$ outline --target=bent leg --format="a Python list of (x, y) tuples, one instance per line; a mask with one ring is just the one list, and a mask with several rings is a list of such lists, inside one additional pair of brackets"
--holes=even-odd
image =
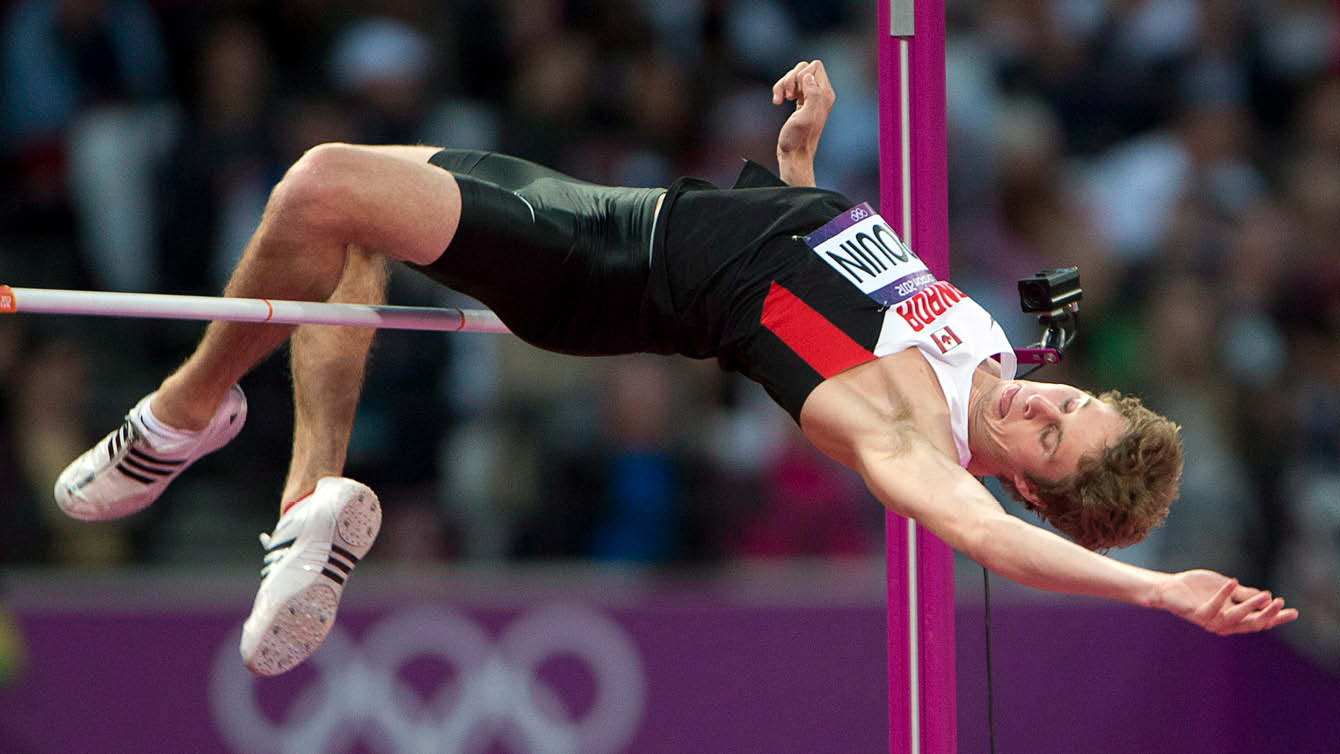
[[(321, 477), (342, 475), (357, 404), (362, 387), (367, 357), (376, 331), (371, 328), (306, 325), (297, 328), (289, 342), (295, 416), (291, 462), (281, 498), (281, 508), (312, 491)], [(373, 305), (385, 303), (388, 276), (384, 257), (352, 245), (348, 250), (344, 272), (329, 301)]]
[[(292, 166), (272, 193), (258, 227), (223, 293), (229, 296), (324, 301), (337, 289), (347, 268), (356, 275), (363, 265), (346, 265), (350, 247), (373, 248), (394, 259), (421, 264), (433, 262), (453, 239), (460, 217), (460, 191), (452, 174), (426, 163), (435, 147), (372, 147), (332, 144), (313, 148)], [(168, 426), (190, 430), (205, 426), (231, 386), (293, 333), (294, 326), (213, 321), (188, 361), (164, 381), (153, 403), (153, 413)], [(366, 355), (366, 346), (360, 355), (347, 357), (360, 362)]]

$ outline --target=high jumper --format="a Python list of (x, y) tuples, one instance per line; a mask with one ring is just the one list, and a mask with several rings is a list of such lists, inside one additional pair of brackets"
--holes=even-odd
[[(1182, 462), (1177, 426), (1126, 395), (1016, 379), (1014, 352), (994, 318), (947, 281), (939, 281), (871, 208), (814, 186), (813, 157), (835, 96), (821, 61), (801, 61), (772, 86), (773, 104), (796, 103), (777, 140), (779, 176), (748, 161), (730, 190), (685, 177), (664, 188), (603, 187), (503, 154), (420, 146), (320, 145), (303, 154), (279, 182), (224, 294), (231, 297), (379, 305), (385, 302), (386, 260), (398, 261), (487, 304), (516, 335), (539, 348), (580, 356), (648, 352), (714, 359), (762, 384), (820, 451), (858, 473), (876, 498), (891, 511), (916, 520), (951, 546), (1002, 576), (1042, 590), (1097, 596), (1163, 609), (1219, 635), (1265, 630), (1298, 617), (1281, 599), (1208, 569), (1169, 574), (1121, 563), (1094, 551), (1137, 543), (1162, 521), (1177, 494)], [(382, 518), (375, 493), (341, 474), (373, 330), (214, 321), (186, 362), (132, 408), (123, 425), (69, 465), (54, 486), (58, 505), (71, 516), (87, 520), (117, 519), (149, 506), (190, 463), (235, 438), (247, 414), (239, 379), (290, 337), (295, 403), (295, 440), (276, 528), (265, 536), (264, 576), (240, 643), (245, 665), (262, 676), (282, 673), (308, 658), (330, 630), (348, 573), (370, 549)], [(977, 478), (991, 476), (1073, 541), (1007, 514)]]

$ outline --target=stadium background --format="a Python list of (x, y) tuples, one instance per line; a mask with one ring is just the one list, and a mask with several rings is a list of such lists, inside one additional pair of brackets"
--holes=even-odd
[[(1278, 677), (1307, 699), (1336, 693), (1340, 642), (1340, 23), (1328, 0), (947, 0), (951, 274), (957, 285), (1007, 321), (1016, 346), (1035, 337), (1014, 296), (1013, 281), (1044, 267), (1079, 264), (1084, 282), (1083, 332), (1070, 360), (1044, 377), (1136, 393), (1182, 424), (1188, 457), (1183, 493), (1162, 531), (1117, 557), (1164, 570), (1210, 567), (1283, 594), (1304, 617), (1274, 634), (1182, 656), (1180, 672), (1194, 678), (1202, 662), (1306, 668)], [(254, 226), (269, 189), (304, 148), (325, 141), (439, 144), (513, 152), (595, 182), (659, 186), (684, 173), (729, 185), (741, 156), (772, 164), (776, 130), (787, 113), (770, 105), (769, 85), (798, 59), (823, 58), (839, 95), (816, 161), (818, 181), (860, 200), (878, 200), (873, 14), (866, 1), (617, 0), (186, 2), (182, 0), (34, 0), (4, 3), (0, 38), (0, 281), (11, 285), (216, 294)], [(473, 581), (497, 583), (513, 613), (614, 578), (635, 580), (648, 603), (678, 605), (655, 584), (684, 579), (738, 611), (738, 590), (822, 617), (878, 603), (883, 513), (855, 479), (817, 456), (758, 388), (709, 364), (650, 357), (573, 360), (536, 352), (508, 338), (387, 332), (379, 336), (347, 471), (379, 492), (389, 515), (366, 571), (368, 587), (415, 602), (480, 605)], [(245, 380), (252, 413), (242, 437), (177, 481), (157, 506), (121, 524), (89, 526), (63, 519), (50, 501), (51, 480), (186, 354), (201, 330), (191, 323), (15, 317), (0, 320), (0, 603), (10, 606), (0, 636), (3, 676), (17, 697), (45, 677), (34, 621), (47, 613), (97, 621), (117, 594), (150, 612), (219, 599), (219, 631), (244, 614), (258, 556), (255, 533), (271, 528), (288, 450), (291, 410), (282, 352)], [(996, 646), (998, 664), (1038, 651), (1024, 627), (1038, 614), (1090, 618), (1126, 643), (1183, 630), (1147, 615), (1004, 588), (1024, 644)], [(978, 672), (980, 576), (961, 568), (960, 673)], [(408, 273), (393, 277), (394, 304), (461, 304), (461, 299)], [(998, 677), (1000, 731), (1028, 717), (1022, 678)], [(980, 691), (975, 677), (960, 681), (963, 750), (981, 737)], [(1148, 698), (1132, 679), (1107, 678), (1093, 693), (1117, 710)], [(366, 626), (392, 605), (367, 595), (349, 613)], [(804, 621), (774, 652), (824, 642)], [(1078, 727), (1059, 706), (1035, 719), (1053, 732)], [(1109, 655), (1112, 663), (1151, 663), (1141, 652)], [(135, 642), (132, 632), (83, 659)]]

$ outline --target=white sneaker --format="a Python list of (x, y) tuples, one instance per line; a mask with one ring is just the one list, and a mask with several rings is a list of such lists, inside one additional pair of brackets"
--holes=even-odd
[(382, 515), (378, 499), (369, 487), (347, 478), (325, 477), (319, 480), (313, 493), (282, 515), (272, 535), (260, 534), (262, 546), (266, 549), (261, 583), (251, 613), (243, 627), (240, 650), (245, 666), (257, 675), (270, 676), (286, 672), (307, 659), (323, 641), (332, 626), (347, 576), (360, 559), (366, 555), (379, 531)]
[(172, 480), (199, 458), (223, 446), (236, 436), (245, 422), (247, 406), (245, 397), (239, 386), (234, 384), (207, 427), (197, 433), (182, 433), (182, 439), (167, 439), (145, 426), (143, 414), (156, 393), (144, 397), (129, 411), (121, 427), (108, 435), (66, 467), (55, 482), (54, 493), (59, 507), (73, 518), (89, 521), (111, 520), (138, 512), (156, 500)]

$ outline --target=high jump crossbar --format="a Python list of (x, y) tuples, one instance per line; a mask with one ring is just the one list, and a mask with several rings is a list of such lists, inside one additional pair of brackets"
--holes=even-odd
[(316, 324), (409, 330), (493, 333), (510, 332), (495, 313), (486, 309), (473, 309), (372, 305), (281, 300), (124, 292), (109, 292), (0, 286), (0, 313), (30, 313), (187, 320), (209, 320), (294, 325)]

